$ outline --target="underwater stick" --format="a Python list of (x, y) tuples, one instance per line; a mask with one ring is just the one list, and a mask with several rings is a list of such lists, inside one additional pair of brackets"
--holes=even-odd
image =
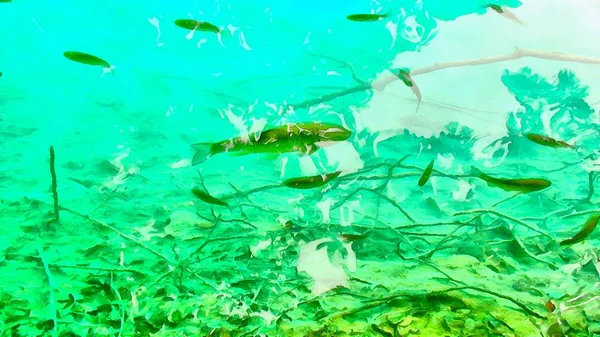
[(56, 302), (54, 296), (54, 292), (55, 288), (51, 271), (44, 257), (43, 251), (42, 247), (38, 247), (38, 254), (46, 275), (49, 287), (49, 305), (51, 312), (52, 310), (53, 329), (52, 335), (56, 337), (58, 336), (58, 324)]
[(55, 221), (58, 223), (60, 219), (59, 210), (58, 196), (57, 189), (57, 181), (55, 169), (55, 152), (53, 146), (50, 146), (49, 150), (50, 156), (50, 171), (52, 182), (52, 189), (54, 208), (54, 213)]
[(116, 296), (119, 301), (119, 305), (121, 310), (121, 318), (119, 331), (117, 337), (121, 337), (122, 335), (125, 324), (125, 309), (126, 303), (124, 302), (122, 297), (118, 289), (114, 287), (113, 282), (113, 275), (111, 272), (110, 277), (110, 288), (115, 292)]
[(362, 301), (365, 305), (328, 315), (320, 320), (333, 320), (343, 318), (350, 315), (384, 305), (395, 299), (404, 297), (413, 298), (424, 296), (434, 296), (440, 294), (445, 294), (449, 292), (456, 291), (472, 290), (475, 291), (488, 294), (511, 302), (528, 314), (540, 319), (544, 319), (545, 317), (539, 314), (522, 303), (511, 297), (500, 293), (475, 286), (459, 286), (442, 290), (429, 292), (430, 293), (413, 293), (411, 292), (394, 294), (380, 299)]
[[(475, 286), (469, 286), (464, 282), (456, 279), (451, 276), (440, 268), (434, 264), (430, 262), (426, 262), (425, 264), (435, 269), (441, 273), (449, 279), (454, 282), (462, 285), (460, 288), (473, 290), (485, 293), (501, 298), (508, 300), (522, 309), (527, 313), (534, 316), (539, 318), (543, 318), (543, 317), (527, 307), (527, 306), (513, 298), (505, 295), (500, 294), (496, 292)], [(448, 289), (443, 292), (451, 291), (453, 289)]]
[[(61, 209), (70, 213), (77, 216), (87, 220), (97, 225), (108, 229), (114, 232), (121, 237), (125, 239), (133, 242), (147, 250), (156, 256), (162, 259), (172, 265), (176, 265), (176, 262), (170, 259), (156, 250), (132, 236), (127, 234), (108, 224), (94, 218), (88, 215), (81, 213), (69, 208), (64, 207), (60, 207)], [(205, 284), (217, 289), (217, 287), (204, 278), (188, 268), (187, 270), (191, 272), (195, 276), (204, 282)]]
[(81, 266), (75, 265), (53, 264), (49, 264), (49, 267), (59, 269), (78, 269), (83, 270), (98, 271), (110, 273), (128, 273), (140, 275), (144, 275), (146, 274), (138, 270), (123, 268), (109, 268), (97, 267)]
[(141, 241), (132, 236), (127, 234), (108, 224), (84, 214), (76, 211), (72, 209), (64, 207), (59, 207), (63, 210), (67, 212), (87, 220), (97, 225), (105, 228), (110, 230), (114, 232), (121, 237), (127, 240), (131, 241), (144, 248), (156, 256), (164, 260), (169, 263), (175, 263), (167, 257)]
[[(600, 64), (600, 58), (589, 57), (571, 54), (556, 52), (549, 52), (524, 49), (516, 47), (512, 53), (500, 56), (470, 60), (441, 63), (438, 63), (428, 67), (416, 69), (410, 72), (412, 76), (416, 76), (450, 68), (491, 64), (509, 61), (529, 57), (546, 60), (592, 64)], [(314, 105), (331, 101), (337, 98), (352, 94), (377, 88), (381, 92), (387, 85), (400, 79), (397, 75), (391, 75), (385, 78), (369, 83), (358, 84), (358, 86), (347, 89), (295, 104), (289, 104), (287, 108), (291, 107), (295, 109), (307, 108)]]
[(354, 68), (349, 62), (341, 60), (338, 59), (330, 56), (320, 54), (312, 53), (307, 53), (312, 56), (319, 57), (327, 59), (343, 64), (349, 68), (351, 69), (353, 79), (358, 83), (360, 84), (364, 84), (367, 82), (359, 78)]
[(552, 239), (554, 238), (550, 234), (545, 232), (542, 230), (530, 225), (523, 221), (519, 219), (497, 211), (489, 209), (472, 209), (474, 210), (461, 211), (454, 213), (454, 217), (455, 216), (477, 213), (484, 214), (484, 213), (496, 215), (498, 217), (507, 219), (523, 226), (531, 230)]
[(588, 187), (589, 191), (587, 196), (583, 200), (584, 202), (588, 202), (591, 201), (592, 198), (595, 193), (594, 185), (596, 180), (597, 180), (598, 176), (596, 176), (596, 172), (592, 171), (590, 171), (588, 177)]

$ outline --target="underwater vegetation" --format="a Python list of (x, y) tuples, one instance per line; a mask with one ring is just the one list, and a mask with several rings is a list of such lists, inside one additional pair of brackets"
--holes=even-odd
[[(533, 61), (543, 59), (563, 64), (584, 63), (600, 66), (598, 58), (517, 48), (507, 55), (437, 64), (425, 68), (389, 67), (389, 76), (366, 75), (344, 59), (310, 52), (311, 69), (330, 68), (344, 73), (342, 85), (314, 87), (315, 95), (287, 95), (276, 104), (234, 84), (228, 94), (210, 93), (228, 104), (217, 111), (249, 127), (237, 133), (209, 123), (210, 111), (203, 108), (200, 119), (206, 129), (176, 129), (150, 112), (124, 111), (115, 103), (100, 103), (101, 109), (115, 113), (96, 116), (96, 122), (75, 122), (74, 132), (64, 132), (61, 140), (51, 144), (46, 134), (24, 124), (8, 103), (13, 98), (0, 96), (0, 142), (7, 151), (0, 166), (0, 212), (3, 222), (0, 250), (0, 336), (553, 336), (600, 336), (600, 198), (597, 191), (600, 178), (600, 115), (590, 100), (589, 85), (568, 68), (548, 76), (536, 71)], [(526, 59), (532, 64), (503, 72), (496, 78), (513, 97), (517, 108), (503, 113), (507, 133), (476, 152), (482, 134), (458, 121), (447, 123), (440, 134), (428, 138), (407, 130), (366, 132), (351, 110), (368, 105), (371, 97), (396, 83), (411, 96), (415, 116), (425, 113), (430, 88), (418, 86), (419, 76), (446, 69), (494, 64)], [(118, 80), (114, 58), (81, 50), (64, 50), (56, 54), (60, 61), (73, 65), (71, 72), (98, 71), (97, 81)], [(162, 20), (182, 32), (243, 44), (241, 35), (216, 18), (204, 20), (179, 17)], [(522, 27), (527, 25), (516, 14), (520, 3), (474, 1), (470, 9), (450, 15), (452, 20), (465, 15), (499, 15)], [(402, 14), (393, 9), (367, 12), (339, 11), (340, 21), (356, 26), (378, 25)], [(22, 143), (44, 149), (36, 177), (23, 177), (22, 170), (38, 152), (8, 151)], [(118, 134), (82, 136), (101, 128), (102, 119), (112, 124), (117, 115), (141, 135), (120, 128)], [(276, 105), (275, 113), (261, 115), (262, 126), (252, 114), (231, 117), (234, 110), (260, 110), (256, 101)], [(126, 137), (126, 146), (97, 153), (89, 144), (115, 137)], [(351, 156), (341, 148), (348, 144), (357, 151), (361, 165), (353, 169), (343, 165)], [(0, 82), (19, 75), (3, 65)], [(482, 152), (489, 155), (495, 166), (473, 159)], [(342, 160), (337, 162), (328, 157), (340, 150)], [(315, 170), (298, 168), (309, 161)], [(135, 152), (143, 148), (146, 157)]]

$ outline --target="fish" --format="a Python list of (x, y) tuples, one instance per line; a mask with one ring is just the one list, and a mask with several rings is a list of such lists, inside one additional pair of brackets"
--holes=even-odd
[(506, 191), (515, 191), (525, 193), (527, 193), (544, 190), (553, 184), (548, 180), (540, 178), (513, 179), (499, 178), (492, 177), (484, 173), (478, 169), (473, 166), (471, 168), (471, 174), (476, 177), (481, 179), (487, 182), (488, 186), (497, 187), (502, 189)]
[(525, 26), (525, 24), (513, 13), (507, 9), (500, 6), (498, 5), (490, 4), (486, 6), (486, 7), (491, 9), (507, 19), (516, 23), (520, 25)]
[(600, 219), (600, 213), (594, 214), (590, 216), (584, 225), (580, 232), (579, 232), (572, 237), (568, 239), (564, 240), (560, 242), (560, 246), (570, 245), (578, 243), (584, 240), (594, 231), (597, 226)]
[(197, 198), (207, 203), (222, 206), (229, 207), (229, 204), (219, 199), (212, 196), (208, 193), (200, 189), (195, 187), (191, 191)]
[(270, 154), (297, 153), (305, 155), (310, 155), (314, 153), (327, 143), (345, 141), (351, 136), (352, 132), (339, 125), (335, 124), (318, 122), (307, 122), (303, 123), (286, 124), (278, 127), (268, 127), (264, 130), (253, 133), (246, 137), (237, 137), (213, 143), (196, 143), (191, 145), (192, 149), (196, 151), (191, 162), (193, 166), (200, 164), (215, 155), (222, 153), (236, 153), (240, 156), (251, 154)]
[(341, 171), (335, 171), (337, 172), (330, 173), (323, 175), (317, 175), (304, 177), (292, 178), (288, 179), (283, 182), (283, 185), (287, 187), (299, 189), (310, 189), (322, 186), (326, 184), (330, 181), (338, 177), (341, 173)]
[(361, 234), (340, 233), (340, 236), (347, 241), (351, 242), (363, 240), (367, 238), (370, 234), (369, 231), (367, 231)]
[(432, 173), (434, 162), (434, 160), (431, 160), (429, 164), (423, 172), (418, 182), (418, 186), (422, 187), (423, 186), (426, 184), (430, 177)]
[(3, 75), (2, 71), (1, 73), (0, 71), (0, 77), (4, 76)]
[(415, 113), (419, 113), (418, 112), (422, 99), (421, 91), (420, 90), (410, 75), (409, 71), (403, 69), (399, 71), (398, 76), (404, 83), (406, 86), (410, 87), (413, 93), (417, 99), (417, 105)]
[(539, 134), (531, 133), (526, 133), (526, 138), (535, 143), (545, 146), (553, 148), (569, 148), (573, 150), (574, 146), (563, 141), (557, 140), (553, 138)]
[(13, 1), (11, 0), (0, 0), (0, 3), (10, 3)]
[(383, 19), (388, 17), (392, 11), (388, 11), (388, 13), (382, 14), (352, 14), (347, 16), (346, 18), (351, 21), (360, 22), (375, 22)]
[(174, 24), (181, 28), (189, 30), (194, 30), (210, 32), (217, 33), (217, 34), (221, 32), (221, 29), (213, 24), (209, 23), (209, 22), (190, 19), (179, 19), (174, 21)]
[(96, 56), (89, 54), (77, 51), (67, 51), (63, 53), (66, 58), (72, 61), (92, 66), (99, 66), (103, 67), (103, 75), (107, 73), (112, 73), (114, 76), (114, 71), (115, 67), (105, 60)]
[(90, 188), (95, 184), (92, 181), (88, 180), (84, 180), (76, 178), (68, 177), (67, 179), (79, 184), (84, 187), (89, 189)]

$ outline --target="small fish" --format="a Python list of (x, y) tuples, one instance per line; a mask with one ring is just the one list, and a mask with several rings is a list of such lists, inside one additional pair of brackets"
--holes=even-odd
[(398, 72), (398, 77), (404, 82), (406, 86), (410, 87), (414, 95), (416, 96), (417, 100), (417, 105), (415, 113), (419, 113), (418, 112), (422, 99), (421, 91), (420, 90), (410, 75), (409, 71), (402, 69)]
[(68, 177), (68, 179), (74, 182), (79, 184), (84, 187), (89, 189), (90, 188), (95, 184), (92, 181), (88, 180), (83, 180), (76, 178)]
[(197, 143), (190, 145), (196, 152), (192, 160), (192, 165), (197, 165), (205, 161), (212, 156), (222, 153), (236, 153), (241, 156), (251, 154), (270, 154), (299, 153), (305, 155), (310, 155), (314, 153), (323, 146), (333, 143), (347, 140), (351, 136), (352, 132), (339, 125), (335, 124), (318, 122), (308, 122), (304, 123), (286, 124), (281, 126), (269, 128), (259, 132), (253, 133), (245, 137), (237, 137), (213, 143)]
[(389, 16), (391, 12), (392, 11), (388, 11), (388, 13), (384, 14), (355, 14), (349, 15), (348, 14), (347, 19), (351, 21), (362, 22), (375, 22), (383, 19)]
[(507, 19), (516, 23), (520, 25), (525, 26), (525, 24), (513, 13), (507, 9), (500, 6), (498, 5), (490, 4), (486, 6), (499, 14)]
[(429, 164), (423, 172), (418, 182), (418, 186), (422, 187), (423, 186), (426, 184), (430, 177), (432, 173), (434, 162), (434, 160), (431, 160)]
[(75, 51), (66, 51), (63, 55), (68, 59), (75, 62), (84, 64), (92, 66), (99, 66), (103, 67), (103, 75), (107, 73), (114, 73), (115, 66), (112, 65), (106, 61), (96, 56), (89, 54), (81, 52)]
[(549, 312), (553, 313), (556, 309), (556, 305), (552, 302), (554, 301), (548, 300), (545, 304), (545, 305)]
[(560, 242), (560, 246), (570, 245), (578, 243), (586, 239), (594, 230), (597, 226), (600, 219), (600, 214), (595, 214), (590, 216), (584, 225), (581, 231), (576, 234), (572, 238), (564, 240)]
[(285, 222), (284, 227), (286, 229), (291, 230), (297, 227), (297, 226), (293, 221), (289, 220)]
[(207, 203), (222, 206), (228, 207), (230, 205), (229, 204), (219, 199), (212, 196), (206, 192), (203, 191), (198, 188), (192, 188), (192, 193), (199, 199)]
[(4, 76), (3, 75), (2, 71), (1, 73), (0, 71), (0, 77)]
[(208, 22), (189, 19), (179, 19), (174, 21), (174, 24), (181, 28), (189, 30), (194, 30), (218, 33), (222, 32), (220, 28)]
[(368, 230), (367, 232), (360, 234), (352, 234), (348, 233), (344, 234), (340, 234), (341, 237), (347, 241), (351, 242), (363, 240), (367, 238), (370, 234)]
[(287, 187), (299, 189), (309, 189), (322, 186), (326, 184), (340, 175), (342, 171), (338, 171), (323, 175), (319, 175), (303, 177), (293, 178), (288, 179), (283, 182), (283, 185)]
[(8, 3), (12, 2), (12, 0), (0, 0), (0, 3)]
[(545, 146), (553, 148), (568, 148), (572, 149), (575, 147), (563, 141), (557, 140), (553, 138), (546, 136), (538, 134), (532, 133), (526, 133), (526, 138), (535, 143)]
[(515, 191), (524, 193), (528, 193), (543, 190), (547, 188), (553, 184), (548, 180), (539, 178), (521, 179), (512, 179), (498, 178), (492, 177), (482, 172), (478, 169), (473, 166), (471, 168), (471, 174), (476, 177), (481, 179), (487, 182), (489, 186), (497, 187), (502, 189), (506, 191)]

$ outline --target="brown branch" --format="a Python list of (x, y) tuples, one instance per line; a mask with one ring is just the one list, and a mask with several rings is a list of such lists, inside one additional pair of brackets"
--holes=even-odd
[[(411, 71), (411, 76), (416, 76), (446, 69), (469, 66), (474, 66), (498, 63), (530, 57), (532, 58), (556, 61), (581, 63), (588, 64), (600, 64), (600, 58), (596, 58), (557, 52), (549, 52), (521, 49), (517, 47), (514, 52), (501, 56), (462, 61), (438, 63), (428, 67), (417, 69)], [(322, 103), (328, 102), (340, 97), (363, 91), (374, 90), (383, 91), (387, 85), (400, 79), (394, 75), (390, 75), (384, 78), (369, 83), (361, 84), (355, 87), (338, 92), (329, 94), (302, 102), (289, 105), (295, 109), (305, 108)]]
[(127, 240), (131, 241), (144, 248), (153, 254), (170, 263), (174, 263), (170, 259), (147, 245), (134, 237), (127, 234), (108, 224), (94, 218), (90, 216), (65, 207), (61, 207), (61, 209), (75, 215), (87, 220), (97, 225), (108, 229), (114, 232), (118, 235)]
[(72, 265), (53, 264), (49, 264), (49, 267), (61, 269), (77, 269), (84, 270), (97, 271), (113, 273), (119, 273), (119, 272), (136, 274), (143, 275), (145, 274), (140, 271), (132, 269), (124, 268), (113, 268), (95, 267)]
[(588, 195), (582, 200), (585, 202), (590, 202), (595, 192), (594, 188), (594, 184), (597, 177), (594, 171), (590, 171), (588, 177)]
[(56, 289), (53, 279), (53, 277), (48, 264), (45, 258), (45, 255), (41, 246), (36, 250), (38, 250), (39, 257), (47, 279), (49, 290), (48, 304), (52, 313), (51, 316), (54, 323), (54, 327), (52, 329), (52, 336), (56, 337), (58, 336), (57, 323), (57, 318), (58, 320), (57, 314), (58, 312), (55, 298), (54, 293)]
[(55, 154), (53, 146), (50, 146), (49, 150), (50, 158), (50, 163), (49, 165), (52, 183), (53, 207), (54, 205), (54, 219), (57, 223), (60, 221), (59, 208), (57, 188), (57, 179), (55, 169)]
[(346, 66), (350, 69), (352, 73), (352, 77), (357, 83), (361, 84), (365, 84), (367, 82), (359, 78), (354, 68), (349, 62), (341, 60), (338, 59), (330, 56), (319, 54), (313, 53), (309, 53), (309, 55), (317, 57), (319, 57), (331, 60), (342, 64)]
[(545, 317), (539, 314), (522, 303), (511, 297), (500, 293), (475, 286), (471, 286), (465, 285), (427, 293), (401, 293), (388, 296), (387, 297), (375, 300), (367, 300), (362, 302), (366, 305), (355, 308), (348, 309), (325, 317), (324, 320), (332, 320), (345, 317), (362, 311), (378, 307), (386, 304), (395, 299), (406, 297), (413, 298), (423, 296), (433, 296), (439, 294), (444, 294), (455, 291), (460, 291), (471, 290), (486, 294), (509, 301), (521, 309), (526, 313), (540, 319), (544, 319)]
[(516, 218), (491, 209), (476, 209), (472, 210), (455, 212), (454, 216), (477, 213), (486, 213), (495, 215), (498, 217), (504, 218), (511, 221), (521, 225), (529, 229), (545, 236), (551, 239), (555, 239), (548, 233), (544, 232), (544, 231), (526, 223), (526, 222)]

